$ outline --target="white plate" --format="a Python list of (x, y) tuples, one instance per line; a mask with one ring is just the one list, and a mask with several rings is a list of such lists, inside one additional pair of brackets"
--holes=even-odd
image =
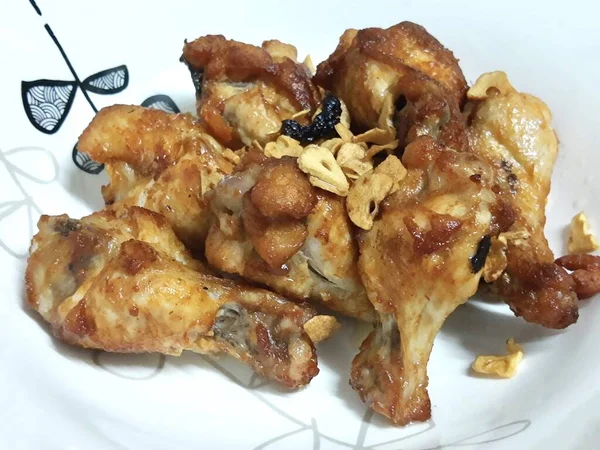
[[(551, 107), (562, 148), (554, 174), (547, 232), (557, 254), (564, 251), (566, 225), (574, 214), (583, 208), (600, 231), (600, 189), (595, 173), (600, 165), (600, 93), (600, 32), (597, 3), (504, 1), (500, 2), (367, 1), (241, 2), (138, 2), (118, 0), (95, 2), (38, 0), (40, 15), (27, 0), (16, 0), (0, 4), (0, 99), (0, 383), (0, 447), (4, 449), (213, 449), (217, 448), (412, 449), (461, 447), (474, 448), (597, 448), (600, 435), (600, 391), (598, 385), (600, 304), (594, 300), (582, 302), (580, 322), (563, 332), (552, 332), (513, 317), (506, 306), (470, 302), (453, 314), (438, 337), (429, 367), (433, 420), (399, 429), (368, 412), (348, 385), (349, 364), (359, 344), (359, 334), (351, 323), (334, 339), (318, 347), (321, 372), (305, 390), (287, 394), (254, 378), (248, 370), (226, 359), (214, 360), (187, 353), (181, 358), (100, 354), (69, 347), (52, 338), (45, 323), (23, 306), (23, 274), (28, 243), (40, 213), (82, 215), (102, 206), (99, 187), (106, 176), (86, 174), (72, 163), (72, 150), (78, 136), (93, 115), (93, 109), (116, 103), (139, 103), (156, 94), (168, 95), (181, 110), (193, 110), (193, 88), (184, 66), (178, 62), (183, 40), (212, 32), (253, 43), (274, 37), (297, 45), (300, 55), (309, 52), (319, 62), (333, 50), (342, 31), (348, 27), (387, 26), (407, 19), (424, 25), (459, 57), (469, 82), (487, 70), (504, 69), (518, 88), (539, 96)], [(31, 117), (47, 114), (43, 127), (55, 129), (52, 135), (36, 130), (24, 112), (20, 82), (46, 79), (71, 81), (75, 78), (44, 25), (52, 29), (80, 82), (106, 69), (126, 65), (105, 82), (128, 87), (112, 95), (88, 94), (77, 84), (37, 94), (62, 96), (66, 105), (70, 90), (76, 90), (73, 103), (60, 128), (38, 100)], [(515, 379), (491, 380), (469, 376), (468, 367), (476, 353), (502, 351), (503, 341), (511, 336), (524, 345), (525, 359)], [(110, 85), (94, 82), (105, 89)]]

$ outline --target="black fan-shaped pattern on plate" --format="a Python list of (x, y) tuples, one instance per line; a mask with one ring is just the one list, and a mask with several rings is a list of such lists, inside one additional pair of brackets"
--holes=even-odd
[(72, 159), (75, 165), (80, 169), (86, 173), (96, 175), (100, 173), (104, 168), (104, 164), (99, 163), (91, 159), (91, 157), (86, 153), (82, 152), (77, 149), (77, 145), (74, 145), (72, 152)]
[(82, 88), (90, 92), (103, 95), (115, 94), (124, 90), (128, 86), (129, 80), (129, 75), (127, 67), (124, 64), (116, 67), (101, 71), (88, 77), (82, 81)]
[(179, 113), (180, 110), (173, 100), (169, 96), (162, 94), (158, 94), (160, 95), (155, 95), (148, 98), (142, 102), (141, 106), (157, 109), (164, 111), (168, 113)]
[(61, 81), (44, 79), (29, 82), (23, 81), (21, 85), (22, 100), (26, 114), (32, 125), (41, 132), (48, 134), (56, 133), (66, 118), (74, 100), (77, 86), (74, 81)]

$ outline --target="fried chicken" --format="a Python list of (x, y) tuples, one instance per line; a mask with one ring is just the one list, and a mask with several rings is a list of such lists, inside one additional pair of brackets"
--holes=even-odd
[(117, 105), (100, 110), (78, 140), (78, 149), (89, 154), (95, 160), (105, 164), (111, 183), (101, 189), (107, 205), (140, 206), (163, 214), (167, 219), (180, 239), (191, 249), (199, 250), (203, 248), (209, 225), (205, 194), (224, 176), (233, 170), (233, 164), (221, 155), (225, 151), (191, 116), (180, 114), (170, 114), (162, 111), (135, 106)]
[(306, 65), (296, 62), (296, 50), (293, 46), (276, 41), (267, 41), (260, 47), (226, 39), (220, 35), (207, 35), (184, 45), (182, 59), (189, 67), (196, 86), (198, 115), (214, 137), (230, 148), (236, 149), (255, 141), (264, 144), (272, 139), (281, 127), (281, 122), (304, 110), (315, 113), (321, 96), (311, 80), (311, 75)]
[(240, 275), (249, 280), (263, 284), (277, 292), (295, 299), (315, 301), (344, 314), (368, 320), (372, 318), (372, 309), (359, 278), (356, 265), (358, 253), (351, 225), (347, 217), (342, 199), (312, 186), (292, 158), (275, 159), (249, 154), (255, 161), (242, 163), (239, 171), (223, 179), (212, 194), (211, 208), (217, 220), (211, 226), (206, 244), (206, 257), (210, 264), (218, 270)]
[(258, 373), (291, 388), (307, 384), (318, 372), (314, 346), (302, 326), (316, 314), (310, 308), (292, 303), (270, 292), (213, 276), (202, 270), (201, 264), (191, 258), (162, 216), (142, 208), (107, 209), (77, 221), (66, 216), (42, 216), (38, 224), (39, 232), (33, 240), (26, 273), (28, 304), (51, 324), (53, 333), (59, 338), (73, 345), (116, 352), (157, 352), (178, 356), (184, 349), (204, 354), (224, 352), (248, 364)]
[(517, 92), (510, 84), (505, 74), (500, 71), (482, 75), (467, 94), (474, 102), (466, 107), (471, 109), (469, 135), (472, 151), (491, 165), (494, 169), (494, 189), (502, 199), (514, 212), (514, 223), (510, 230), (527, 231), (529, 239), (508, 243), (507, 254), (507, 268), (503, 274), (491, 287), (511, 308), (515, 314), (530, 322), (537, 323), (549, 328), (565, 328), (578, 320), (577, 292), (572, 277), (559, 265), (554, 262), (554, 256), (543, 233), (546, 220), (545, 208), (550, 188), (551, 176), (558, 150), (558, 141), (551, 125), (551, 113), (545, 104), (534, 96)]
[(379, 316), (376, 328), (366, 339), (352, 364), (351, 383), (373, 410), (390, 418), (395, 424), (404, 425), (412, 421), (423, 421), (430, 418), (431, 408), (427, 388), (427, 365), (435, 337), (448, 315), (475, 293), (481, 276), (481, 252), (485, 253), (486, 242), (498, 227), (493, 213), (496, 198), (491, 189), (492, 175), (490, 168), (472, 154), (450, 150), (426, 135), (408, 145), (402, 160), (408, 171), (407, 175), (400, 183), (400, 189), (384, 201), (381, 214), (371, 230), (362, 232), (359, 237), (360, 252), (359, 269), (369, 297)]
[(360, 30), (349, 29), (343, 34), (335, 51), (327, 60), (319, 64), (314, 79), (319, 86), (331, 91), (345, 102), (352, 118), (352, 123), (361, 131), (377, 127), (382, 128), (394, 122), (401, 148), (421, 135), (433, 136), (445, 145), (458, 150), (466, 149), (467, 142), (460, 110), (467, 88), (466, 81), (455, 57), (422, 27), (410, 22), (402, 22), (387, 29), (371, 28)]
[(580, 300), (589, 298), (600, 293), (600, 256), (584, 254), (575, 254), (561, 257), (556, 260), (556, 264), (574, 272), (570, 273), (574, 283), (574, 289), (577, 295)]

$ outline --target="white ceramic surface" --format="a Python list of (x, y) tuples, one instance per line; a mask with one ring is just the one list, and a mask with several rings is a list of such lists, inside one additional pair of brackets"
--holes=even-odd
[[(565, 227), (576, 212), (583, 209), (600, 232), (600, 189), (595, 172), (600, 169), (600, 96), (597, 86), (600, 75), (600, 9), (595, 2), (503, 1), (348, 1), (187, 1), (151, 2), (116, 0), (97, 2), (37, 0), (38, 13), (29, 0), (1, 0), (0, 5), (0, 432), (1, 449), (252, 449), (256, 448), (317, 449), (422, 449), (445, 448), (535, 449), (598, 448), (600, 435), (599, 340), (600, 300), (583, 301), (579, 322), (563, 332), (550, 331), (515, 318), (505, 306), (471, 301), (453, 314), (438, 337), (429, 366), (433, 420), (399, 429), (370, 414), (348, 385), (349, 365), (361, 338), (356, 326), (349, 322), (336, 338), (319, 346), (320, 374), (301, 392), (285, 393), (263, 382), (232, 361), (185, 354), (181, 358), (101, 354), (70, 347), (52, 338), (45, 323), (24, 307), (23, 275), (28, 244), (40, 213), (80, 216), (102, 206), (99, 188), (106, 176), (87, 174), (74, 165), (71, 152), (79, 134), (94, 115), (93, 109), (116, 103), (139, 103), (156, 94), (168, 95), (182, 111), (193, 111), (193, 88), (184, 66), (178, 62), (183, 40), (212, 32), (253, 43), (274, 37), (297, 45), (300, 55), (310, 53), (316, 63), (332, 52), (343, 29), (390, 25), (407, 19), (421, 24), (457, 54), (469, 82), (486, 70), (504, 69), (517, 88), (540, 96), (552, 109), (561, 144), (548, 211), (547, 233), (557, 254), (565, 250)], [(494, 380), (471, 377), (468, 368), (476, 353), (502, 352), (504, 339), (511, 336), (524, 345), (525, 358), (514, 380)], [(57, 89), (40, 88), (24, 100), (32, 105), (32, 117), (54, 133), (48, 134), (34, 128), (23, 108), (22, 81), (47, 80), (72, 81), (76, 83)], [(76, 91), (73, 104), (59, 129), (52, 117), (64, 110), (72, 90)], [(109, 96), (83, 90), (91, 85), (98, 91), (126, 85), (125, 89)], [(44, 24), (53, 31), (75, 73), (70, 70)], [(90, 75), (122, 65), (126, 65), (101, 80)]]

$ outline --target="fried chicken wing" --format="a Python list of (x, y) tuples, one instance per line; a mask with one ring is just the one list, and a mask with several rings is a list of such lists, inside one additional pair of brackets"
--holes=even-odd
[(216, 219), (210, 229), (206, 244), (206, 257), (210, 264), (218, 270), (240, 275), (249, 280), (263, 284), (284, 295), (303, 300), (309, 299), (325, 305), (338, 312), (369, 320), (372, 316), (372, 309), (359, 278), (356, 265), (358, 254), (352, 228), (345, 211), (343, 200), (311, 186), (292, 158), (275, 159), (258, 156), (258, 161), (243, 166), (241, 170), (224, 179), (215, 189), (212, 195), (211, 207)]
[(140, 206), (161, 213), (166, 217), (178, 236), (190, 249), (199, 250), (203, 248), (209, 225), (205, 194), (225, 175), (232, 171), (233, 165), (220, 154), (225, 150), (188, 115), (167, 113), (162, 111), (135, 106), (117, 105), (100, 110), (78, 140), (78, 149), (87, 153), (95, 160), (105, 164), (111, 183), (101, 189), (107, 205)]
[(521, 241), (509, 242), (507, 250), (507, 268), (501, 277), (491, 286), (492, 290), (503, 298), (517, 316), (550, 328), (564, 328), (577, 321), (578, 317), (577, 295), (572, 277), (559, 265), (554, 262), (554, 256), (544, 234), (546, 201), (550, 190), (551, 176), (558, 150), (558, 141), (551, 125), (551, 113), (545, 104), (534, 96), (517, 92), (510, 84), (505, 74), (499, 71), (481, 76), (469, 92), (469, 97), (474, 99), (474, 103), (467, 106), (473, 109), (470, 116), (469, 136), (473, 152), (489, 163), (495, 170), (494, 188), (514, 212), (514, 223), (509, 230), (525, 230), (530, 238)]
[[(331, 91), (346, 103), (354, 124), (360, 129), (384, 128), (386, 123), (394, 122), (402, 147), (422, 135), (433, 136), (444, 144), (458, 150), (464, 149), (467, 143), (460, 108), (467, 90), (466, 81), (455, 57), (422, 27), (410, 22), (403, 22), (387, 29), (371, 28), (360, 30), (349, 29), (342, 36), (335, 52), (318, 66), (314, 79), (317, 84)], [(390, 108), (389, 102), (396, 106)]]
[(320, 98), (319, 92), (312, 83), (310, 73), (306, 65), (296, 62), (296, 50), (293, 46), (276, 41), (267, 41), (260, 47), (229, 40), (220, 35), (207, 35), (184, 45), (182, 59), (188, 66), (196, 82), (198, 115), (214, 137), (229, 148), (238, 148), (255, 140), (262, 144), (271, 140), (281, 127), (282, 120), (291, 118), (294, 114), (304, 110), (316, 111)]
[(398, 191), (385, 200), (381, 214), (371, 230), (362, 232), (359, 237), (360, 252), (359, 269), (369, 297), (379, 316), (376, 328), (366, 339), (352, 364), (351, 384), (373, 410), (388, 417), (396, 424), (403, 425), (412, 422), (430, 419), (431, 409), (427, 388), (427, 365), (435, 337), (448, 315), (475, 293), (481, 276), (481, 257), (485, 258), (486, 243), (497, 228), (493, 212), (496, 198), (491, 189), (492, 174), (490, 168), (472, 154), (448, 149), (426, 136), (418, 139), (407, 147), (402, 160), (408, 171)]
[(141, 208), (133, 207), (99, 212), (77, 221), (66, 216), (42, 216), (38, 225), (40, 231), (33, 239), (26, 275), (28, 303), (51, 324), (53, 333), (59, 338), (74, 345), (116, 352), (157, 352), (178, 356), (184, 349), (202, 353), (227, 353), (248, 364), (258, 373), (291, 388), (307, 384), (318, 372), (314, 346), (302, 326), (315, 315), (310, 308), (292, 303), (273, 293), (215, 277), (202, 270), (201, 264), (193, 260), (173, 233), (162, 216)]

